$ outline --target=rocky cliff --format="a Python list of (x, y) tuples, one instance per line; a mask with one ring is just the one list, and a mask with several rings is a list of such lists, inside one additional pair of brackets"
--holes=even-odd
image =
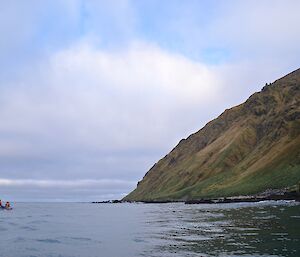
[(296, 185), (300, 180), (300, 68), (284, 77), (266, 86), (259, 92), (254, 94), (244, 103), (224, 111), (219, 117), (209, 122), (199, 131), (180, 141), (178, 145), (168, 154), (154, 165), (146, 174), (135, 190), (123, 199), (134, 201), (149, 200), (184, 200), (197, 199), (205, 197), (218, 197), (253, 194), (272, 188), (281, 188)]

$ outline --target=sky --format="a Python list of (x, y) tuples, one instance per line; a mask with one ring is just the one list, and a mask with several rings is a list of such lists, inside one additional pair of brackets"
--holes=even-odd
[(116, 0), (112, 1), (90, 0), (48, 0), (8, 1), (0, 0), (0, 199), (14, 201), (96, 201), (121, 198), (135, 188), (137, 183), (155, 162), (162, 158), (182, 139), (195, 132), (226, 109), (243, 102), (253, 93), (259, 91), (265, 85), (298, 68), (300, 57), (300, 1), (295, 0), (225, 1), (200, 1)]

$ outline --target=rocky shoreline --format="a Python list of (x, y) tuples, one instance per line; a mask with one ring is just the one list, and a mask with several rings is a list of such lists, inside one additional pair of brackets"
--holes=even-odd
[(113, 204), (116, 203), (121, 203), (124, 201), (118, 200), (108, 200), (106, 201), (94, 201), (90, 203), (94, 204), (98, 204), (109, 203), (111, 204), (112, 202)]
[[(284, 189), (279, 189), (277, 190), (271, 189), (257, 195), (243, 196), (226, 197), (218, 198), (206, 198), (189, 200), (183, 201), (185, 200), (154, 200), (136, 201), (140, 203), (151, 204), (173, 203), (180, 202), (187, 204), (208, 204), (231, 203), (255, 202), (257, 202), (274, 200), (273, 201), (285, 200), (289, 201), (293, 200), (299, 202), (300, 202), (300, 191), (295, 190), (291, 191)], [(113, 204), (116, 203), (135, 203), (135, 201), (111, 200), (106, 201), (96, 201), (90, 202), (94, 204), (107, 203)]]
[(234, 203), (253, 202), (257, 202), (275, 200), (273, 201), (286, 200), (293, 200), (299, 202), (300, 202), (300, 194), (297, 192), (286, 192), (282, 194), (271, 194), (266, 196), (262, 195), (250, 196), (230, 197), (226, 198), (209, 199), (189, 200), (185, 201), (185, 204), (208, 204), (227, 203)]

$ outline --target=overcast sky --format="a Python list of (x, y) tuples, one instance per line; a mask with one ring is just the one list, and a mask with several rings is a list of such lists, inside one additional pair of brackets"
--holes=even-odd
[(244, 101), (253, 93), (260, 90), (264, 85), (298, 68), (300, 57), (300, 1), (263, 1), (175, 1), (138, 0), (132, 1), (53, 0), (43, 1), (0, 1), (0, 189), (0, 199), (15, 201), (89, 201), (121, 198), (132, 190), (151, 166), (170, 151), (181, 139), (198, 130), (226, 109)]

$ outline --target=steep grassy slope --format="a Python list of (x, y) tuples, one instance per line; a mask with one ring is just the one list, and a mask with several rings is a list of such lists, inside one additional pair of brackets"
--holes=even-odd
[(269, 188), (280, 188), (294, 185), (300, 181), (300, 68), (273, 83), (264, 87), (261, 92), (253, 94), (245, 103), (227, 110), (196, 133), (183, 140), (167, 155), (152, 167), (138, 184), (137, 188), (127, 196), (123, 200), (176, 200), (197, 199), (203, 197), (234, 196), (234, 195), (251, 194), (263, 191)]

